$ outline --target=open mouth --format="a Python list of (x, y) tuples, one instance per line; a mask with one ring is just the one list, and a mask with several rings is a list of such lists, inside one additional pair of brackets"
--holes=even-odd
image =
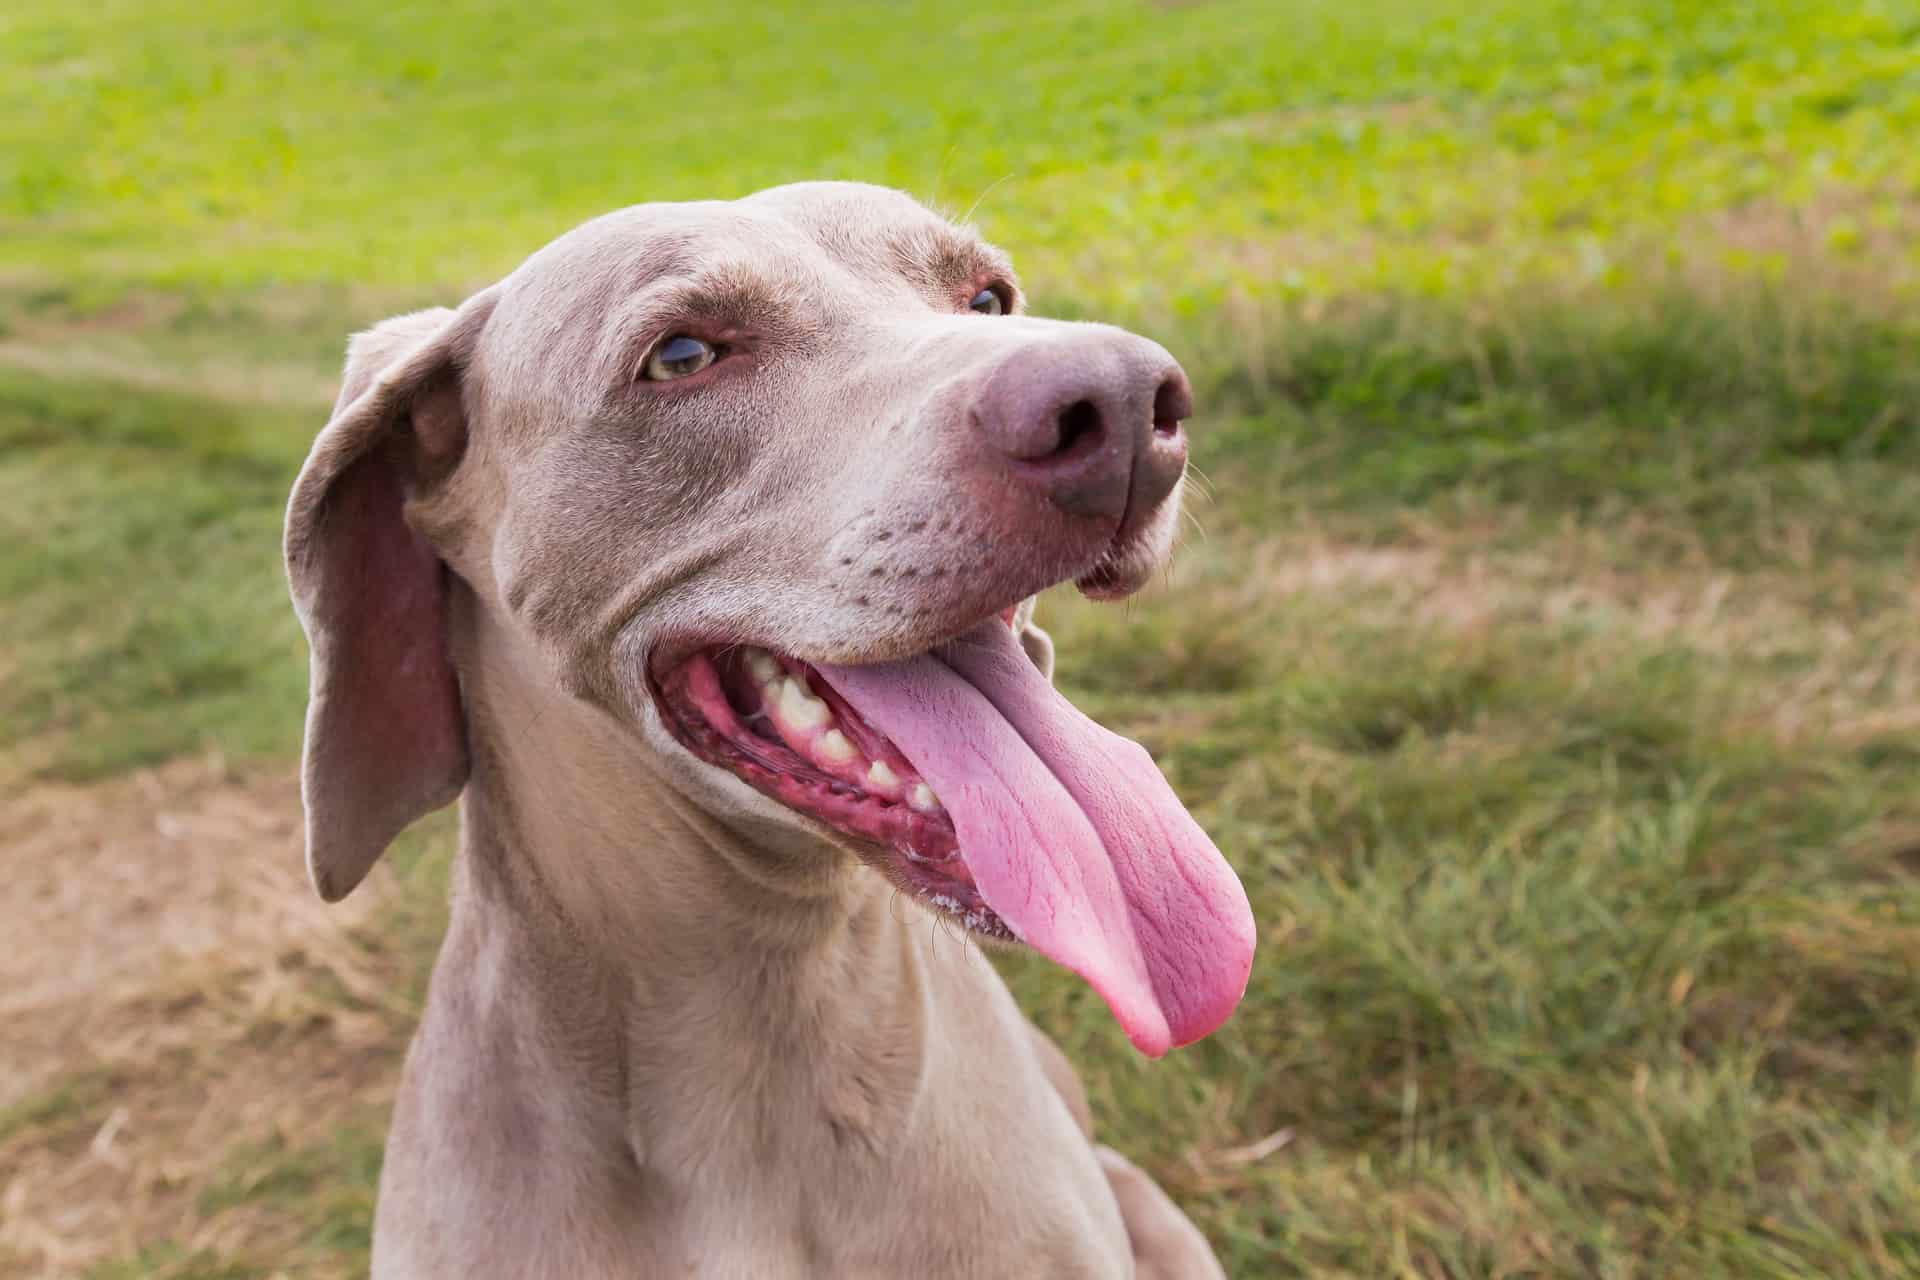
[(752, 646), (731, 646), (698, 651), (670, 672), (662, 684), (663, 704), (680, 739), (699, 757), (734, 773), (767, 796), (852, 838), (896, 885), (986, 937), (1010, 941), (1016, 935), (983, 900), (960, 850), (952, 819), (931, 786), (900, 749), (863, 718), (815, 668), (795, 658)]
[(1250, 906), (1234, 872), (1186, 810), (1145, 750), (1080, 714), (1034, 666), (1002, 614), (917, 657), (864, 664), (811, 663), (764, 649), (736, 646), (698, 650), (658, 677), (658, 699), (672, 731), (698, 758), (732, 773), (780, 803), (845, 835), (897, 886), (984, 936), (1019, 940), (1086, 979), (1107, 1002), (1136, 1047), (1154, 1056), (1213, 1031), (1239, 1001), (1250, 971), (1254, 933)]

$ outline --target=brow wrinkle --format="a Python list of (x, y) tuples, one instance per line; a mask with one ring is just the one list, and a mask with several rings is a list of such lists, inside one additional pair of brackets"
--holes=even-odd
[(893, 268), (923, 289), (943, 293), (955, 292), (985, 275), (1013, 283), (1014, 277), (1009, 261), (994, 248), (967, 232), (941, 224), (932, 224), (889, 236), (884, 245)]
[(719, 266), (684, 275), (659, 279), (643, 287), (618, 308), (609, 326), (605, 345), (610, 357), (636, 370), (651, 345), (680, 326), (751, 329), (759, 330), (778, 323), (787, 313), (789, 301), (781, 289), (748, 270)]

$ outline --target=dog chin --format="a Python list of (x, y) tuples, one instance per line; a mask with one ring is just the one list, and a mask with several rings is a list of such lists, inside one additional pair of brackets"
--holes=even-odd
[(1075, 588), (1090, 599), (1106, 602), (1121, 600), (1141, 590), (1170, 559), (1178, 517), (1177, 507), (1170, 503), (1149, 525), (1134, 536), (1116, 541), (1091, 569), (1073, 580)]

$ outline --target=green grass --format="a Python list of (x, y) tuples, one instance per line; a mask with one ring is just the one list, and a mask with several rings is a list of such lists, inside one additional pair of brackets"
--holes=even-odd
[(141, 1249), (134, 1255), (102, 1264), (88, 1271), (86, 1280), (260, 1280), (274, 1273), (222, 1259), (215, 1250), (197, 1250), (190, 1252), (171, 1245), (161, 1245)]
[(298, 630), (286, 603), (276, 539), (286, 490), (298, 463), (307, 422), (199, 397), (154, 394), (121, 386), (53, 381), (0, 368), (0, 545), (35, 549), (33, 554), (0, 556), (0, 609), (8, 621), (7, 679), (0, 686), (0, 752), (38, 740), (67, 776), (90, 776), (212, 745), (241, 756), (294, 749), (304, 681)]
[(566, 17), (498, 2), (467, 5), (456, 24), (435, 6), (119, 2), (34, 8), (9, 16), (0, 130), (0, 265), (31, 274), (183, 284), (356, 281), (418, 286), (487, 278), (574, 221), (620, 203), (737, 194), (797, 176), (858, 177), (906, 186), (978, 215), (1043, 280), (1088, 301), (1201, 306), (1230, 293), (1264, 296), (1351, 285), (1470, 290), (1490, 274), (1618, 276), (1624, 247), (1687, 232), (1687, 250), (1743, 260), (1776, 256), (1772, 224), (1723, 238), (1716, 217), (1757, 200), (1808, 216), (1821, 243), (1911, 277), (1918, 266), (1910, 233), (1920, 154), (1903, 142), (1920, 129), (1920, 6), (1893, 2), (1628, 0), (1600, 9), (1563, 0), (1231, 0), (1165, 6), (1092, 0), (1037, 7), (938, 0), (905, 8), (772, 4), (734, 11), (570, 5)]
[[(1199, 526), (1166, 585), (1121, 609), (1059, 595), (1043, 605), (1075, 700), (1146, 742), (1247, 880), (1264, 940), (1247, 1002), (1222, 1033), (1160, 1065), (1138, 1060), (1085, 987), (1031, 959), (1004, 962), (1022, 1002), (1080, 1063), (1104, 1131), (1180, 1196), (1239, 1276), (1902, 1276), (1920, 1271), (1920, 648), (1912, 622), (1920, 548), (1920, 149), (1920, 5), (1253, 0), (1171, 5), (931, 4), (859, 11), (535, 10), (230, 5), (41, 6), (0, 26), (0, 399), (0, 760), (22, 774), (88, 779), (193, 750), (281, 765), (297, 746), (305, 668), (277, 560), (281, 502), (326, 404), (345, 332), (398, 308), (457, 297), (579, 218), (631, 200), (721, 195), (813, 175), (897, 182), (964, 213), (1014, 250), (1043, 310), (1124, 319), (1179, 352), (1201, 387)], [(324, 1140), (245, 1132), (190, 1199), (194, 1222), (276, 1224), (207, 1253), (180, 1234), (147, 1241), (97, 1275), (347, 1274), (362, 1266), (382, 1118), (364, 1101)], [(408, 844), (405, 902), (363, 938), (414, 1001), (439, 933), (445, 823)], [(73, 1077), (0, 1117), (0, 1142), (85, 1143), (107, 1079), (78, 1061)]]
[(292, 1146), (278, 1137), (254, 1143), (244, 1143), (228, 1154), (225, 1171), (199, 1193), (196, 1211), (211, 1218), (235, 1207), (283, 1213), (305, 1224), (294, 1250), (319, 1255), (364, 1253), (370, 1245), (372, 1215), (385, 1138), (385, 1115), (377, 1112), (350, 1123), (323, 1141), (307, 1146)]
[[(1110, 1065), (1093, 1079), (1100, 1114), (1122, 1117), (1122, 1141), (1191, 1176), (1178, 1157), (1195, 1133), (1296, 1131), (1294, 1154), (1237, 1177), (1212, 1222), (1246, 1274), (1378, 1274), (1395, 1262), (1422, 1274), (1876, 1274), (1865, 1243), (1920, 1266), (1914, 1194), (1920, 1190), (1919, 1071), (1910, 1030), (1920, 1012), (1920, 881), (1875, 835), (1920, 807), (1911, 733), (1846, 745), (1777, 744), (1744, 722), (1768, 686), (1764, 668), (1569, 627), (1508, 627), (1468, 640), (1451, 626), (1380, 627), (1367, 604), (1294, 601), (1253, 621), (1269, 643), (1236, 678), (1186, 692), (1175, 707), (1121, 679), (1089, 702), (1150, 744), (1253, 886), (1266, 949), (1243, 1011), (1177, 1074), (1131, 1064), (1096, 1002), (1031, 961), (1014, 966), (1017, 993), (1086, 1060)], [(1104, 646), (1073, 644), (1080, 620), (1070, 613), (1061, 643), (1066, 678), (1106, 687)], [(1151, 652), (1165, 624), (1141, 616), (1130, 644)], [(1237, 604), (1184, 626), (1231, 625)]]
[(56, 1135), (73, 1136), (73, 1126), (91, 1121), (97, 1123), (102, 1109), (111, 1097), (115, 1081), (110, 1073), (95, 1071), (79, 1071), (67, 1075), (41, 1091), (31, 1094), (0, 1110), (0, 1144), (31, 1130), (49, 1136)]

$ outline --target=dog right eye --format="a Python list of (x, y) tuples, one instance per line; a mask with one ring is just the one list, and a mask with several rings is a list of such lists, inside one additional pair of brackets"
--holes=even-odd
[(1007, 300), (1000, 287), (987, 287), (980, 290), (969, 302), (969, 309), (977, 313), (992, 316), (998, 316), (1006, 313), (1009, 308)]
[(654, 350), (647, 360), (643, 369), (643, 377), (648, 380), (665, 381), (688, 376), (706, 368), (718, 358), (719, 351), (711, 344), (685, 334), (668, 336)]

